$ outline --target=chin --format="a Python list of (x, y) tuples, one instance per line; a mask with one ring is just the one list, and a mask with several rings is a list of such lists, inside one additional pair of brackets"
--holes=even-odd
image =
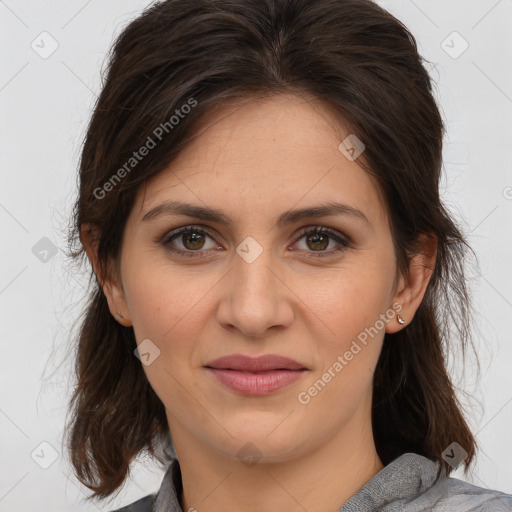
[(235, 429), (231, 425), (226, 429), (233, 434), (233, 437), (226, 435), (220, 442), (212, 440), (212, 446), (217, 445), (218, 451), (224, 453), (227, 457), (245, 462), (249, 465), (256, 462), (261, 463), (282, 463), (292, 460), (307, 451), (306, 438), (299, 437), (296, 432), (291, 432), (287, 429), (283, 429), (278, 432), (279, 428), (272, 427), (263, 429), (257, 428)]

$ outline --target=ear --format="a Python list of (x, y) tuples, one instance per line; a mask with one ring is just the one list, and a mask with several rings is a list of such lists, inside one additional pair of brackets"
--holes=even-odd
[(402, 326), (398, 321), (388, 322), (386, 328), (386, 333), (393, 333), (398, 331), (406, 326), (411, 322), (422, 301), (429, 282), (434, 270), (436, 260), (438, 241), (436, 236), (432, 234), (421, 233), (418, 236), (419, 251), (413, 256), (410, 262), (407, 275), (399, 277), (395, 295), (392, 300), (392, 304), (398, 303), (403, 307), (397, 311), (405, 322)]
[[(116, 320), (122, 325), (127, 327), (132, 325), (127, 305), (122, 287), (120, 284), (120, 276), (113, 272), (109, 272), (109, 276), (103, 276), (100, 269), (97, 252), (99, 237), (99, 230), (95, 227), (85, 223), (81, 228), (80, 235), (80, 239), (93, 268), (93, 269), (107, 299), (110, 311)], [(120, 318), (119, 313), (125, 318)]]

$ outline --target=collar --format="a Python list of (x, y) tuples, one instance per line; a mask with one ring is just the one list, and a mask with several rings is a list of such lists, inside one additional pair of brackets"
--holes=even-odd
[(180, 505), (180, 498), (182, 491), (182, 478), (179, 463), (177, 458), (173, 458), (170, 465), (166, 471), (159, 490), (157, 494), (154, 506), (154, 511), (157, 512), (184, 512), (183, 511)]
[(416, 453), (405, 453), (392, 461), (373, 477), (354, 495), (343, 505), (339, 512), (352, 512), (382, 510), (387, 505), (394, 503), (398, 500), (408, 502), (429, 490), (441, 478), (441, 464)]

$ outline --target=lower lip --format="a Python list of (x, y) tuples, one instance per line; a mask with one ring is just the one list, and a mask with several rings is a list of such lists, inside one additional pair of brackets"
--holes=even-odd
[(266, 395), (276, 391), (300, 379), (306, 370), (276, 370), (254, 373), (241, 371), (220, 369), (207, 368), (222, 384), (231, 389), (242, 394), (249, 395)]

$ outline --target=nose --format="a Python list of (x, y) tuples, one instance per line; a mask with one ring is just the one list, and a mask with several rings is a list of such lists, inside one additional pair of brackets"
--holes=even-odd
[(252, 261), (235, 254), (233, 266), (223, 281), (222, 297), (217, 312), (217, 318), (220, 325), (229, 330), (237, 330), (248, 338), (262, 338), (268, 335), (271, 329), (283, 329), (291, 325), (294, 317), (293, 302), (293, 293), (284, 281), (278, 265), (273, 257), (271, 250), (264, 248), (263, 252)]

